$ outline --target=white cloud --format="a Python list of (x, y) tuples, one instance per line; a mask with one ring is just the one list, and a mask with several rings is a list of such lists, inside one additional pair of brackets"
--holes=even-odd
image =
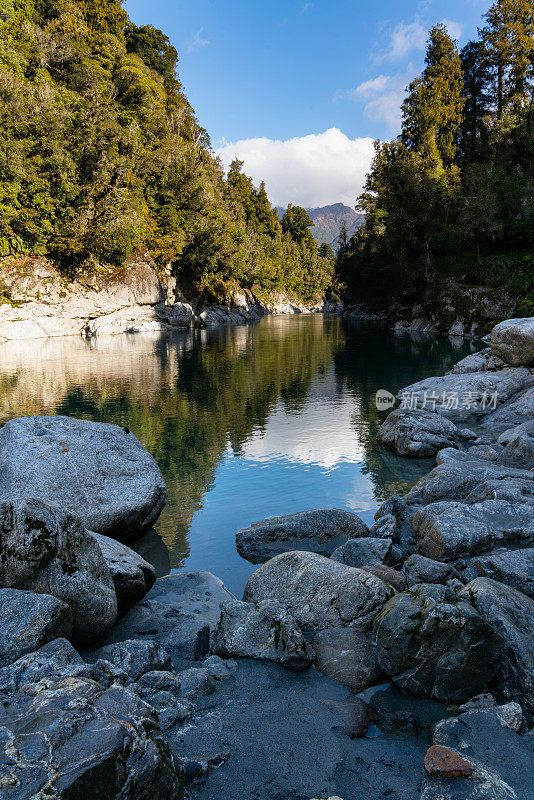
[(375, 62), (400, 59), (407, 57), (414, 50), (421, 50), (425, 48), (427, 35), (426, 29), (419, 20), (407, 24), (402, 22), (393, 29), (387, 49), (375, 56)]
[(405, 89), (412, 78), (411, 72), (391, 76), (381, 75), (376, 78), (364, 82), (355, 88), (350, 94), (355, 101), (365, 101), (364, 112), (369, 119), (386, 123), (392, 133), (398, 133), (400, 128), (401, 114), (400, 108), (404, 97)]
[(224, 143), (215, 151), (227, 169), (235, 157), (244, 161), (244, 170), (257, 184), (264, 179), (270, 200), (276, 205), (285, 206), (290, 202), (307, 207), (314, 207), (341, 202), (353, 207), (357, 196), (361, 193), (373, 154), (373, 139), (369, 137), (351, 139), (337, 128), (333, 127), (323, 133), (299, 137), (283, 141), (264, 138), (245, 139), (231, 143)]
[(210, 43), (208, 39), (203, 36), (204, 29), (200, 28), (192, 37), (187, 44), (186, 47), (187, 52), (190, 53), (197, 51), (209, 45)]
[(446, 18), (441, 21), (447, 28), (450, 35), (453, 39), (460, 39), (462, 32), (462, 28), (459, 23)]
[(375, 78), (368, 80), (358, 85), (353, 91), (353, 95), (359, 97), (371, 97), (386, 89), (387, 86), (391, 79), (390, 76), (384, 75), (380, 75)]

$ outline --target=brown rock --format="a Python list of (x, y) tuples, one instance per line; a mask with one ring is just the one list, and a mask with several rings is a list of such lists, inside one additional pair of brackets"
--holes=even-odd
[(330, 628), (316, 634), (312, 641), (312, 646), (315, 653), (314, 665), (318, 671), (355, 691), (360, 691), (378, 682), (383, 674), (378, 664), (376, 647), (369, 638), (361, 633), (350, 628)]
[(372, 566), (366, 566), (362, 567), (363, 570), (372, 574), (379, 578), (386, 583), (393, 587), (396, 591), (400, 592), (404, 591), (406, 584), (406, 579), (402, 572), (390, 567), (383, 565), (376, 565)]
[(360, 698), (350, 696), (341, 701), (331, 701), (331, 705), (341, 710), (344, 718), (344, 730), (350, 738), (360, 738), (366, 735), (369, 725), (377, 721), (378, 717), (377, 711)]
[(464, 758), (456, 751), (447, 747), (439, 745), (433, 745), (427, 750), (424, 761), (424, 767), (426, 772), (430, 775), (444, 778), (465, 777), (470, 776), (475, 770), (474, 764)]

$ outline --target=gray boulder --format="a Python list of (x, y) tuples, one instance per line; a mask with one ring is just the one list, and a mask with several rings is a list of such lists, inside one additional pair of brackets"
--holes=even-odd
[(458, 374), (486, 371), (499, 371), (507, 367), (506, 362), (495, 356), (490, 348), (486, 348), (476, 353), (472, 354), (466, 357), (452, 367), (448, 374)]
[(377, 649), (369, 637), (350, 628), (329, 628), (316, 634), (312, 640), (312, 646), (315, 653), (314, 665), (320, 672), (357, 692), (378, 683), (383, 674), (377, 660)]
[[(3, 789), (16, 800), (32, 800), (38, 796), (55, 800), (97, 797), (101, 800), (114, 800), (133, 797), (143, 800), (178, 800), (183, 797), (180, 787), (180, 776), (169, 747), (157, 731), (157, 712), (124, 687), (114, 685), (106, 690), (95, 681), (84, 678), (71, 678), (64, 680), (31, 684), (31, 691), (18, 692), (1, 717), (0, 762)], [(30, 721), (32, 735), (28, 735)]]
[(534, 638), (532, 634), (532, 621), (534, 617), (534, 600), (517, 590), (488, 578), (480, 577), (471, 582), (460, 592), (460, 597), (467, 602), (471, 602), (484, 619), (500, 632), (504, 640), (504, 648), (499, 679), (499, 686), (506, 699), (517, 701), (531, 713), (534, 713)]
[(520, 541), (529, 542), (534, 539), (534, 517), (532, 505), (526, 504), (517, 504), (504, 500), (488, 500), (482, 502), (470, 504), (448, 501), (433, 503), (416, 512), (412, 520), (413, 531), (417, 540), (417, 552), (429, 558), (440, 561), (451, 561), (492, 549), (494, 546), (508, 542)]
[(493, 412), (485, 417), (482, 421), (482, 428), (489, 431), (490, 435), (495, 436), (497, 432), (503, 432), (507, 430), (518, 426), (526, 422), (531, 421), (534, 415), (534, 388), (532, 386), (514, 395)]
[(73, 625), (72, 611), (66, 603), (52, 596), (8, 588), (0, 589), (0, 667), (10, 664), (25, 654), (36, 650), (50, 641), (60, 637), (71, 637)]
[(282, 554), (273, 558), (253, 573), (246, 586), (243, 599), (247, 602), (257, 603), (267, 599), (275, 599), (285, 606), (304, 630), (318, 630), (330, 627), (345, 627), (350, 625), (368, 629), (374, 615), (394, 593), (392, 588), (374, 575), (363, 570), (349, 567), (314, 553), (296, 551)]
[(534, 317), (505, 320), (493, 328), (491, 335), (491, 348), (494, 355), (513, 366), (534, 366)]
[(503, 648), (503, 637), (467, 602), (454, 602), (454, 594), (444, 586), (431, 586), (422, 584), (391, 599), (377, 617), (374, 626), (378, 648), (378, 662), (383, 671), (390, 676), (397, 685), (415, 694), (424, 695), (447, 702), (461, 702), (485, 689), (498, 669)]
[(534, 547), (511, 549), (501, 548), (474, 558), (470, 561), (470, 565), (475, 569), (479, 576), (490, 578), (512, 587), (534, 599)]
[(420, 583), (437, 584), (446, 584), (447, 580), (457, 576), (458, 574), (452, 565), (433, 560), (419, 554), (413, 554), (405, 561), (404, 566), (408, 588)]
[(117, 616), (121, 617), (147, 594), (155, 582), (156, 574), (155, 568), (139, 555), (122, 543), (103, 535), (91, 532), (98, 544), (106, 562), (112, 578), (117, 598)]
[(364, 539), (350, 540), (335, 550), (330, 559), (352, 567), (361, 567), (379, 564), (389, 565), (391, 562), (390, 558), (392, 549), (392, 539), (368, 537)]
[[(445, 785), (441, 785), (442, 792), (441, 796), (453, 800), (480, 800), (529, 800), (534, 794), (534, 756), (527, 740), (519, 735), (504, 722), (498, 708), (474, 710), (440, 721), (431, 732), (432, 745), (450, 748), (469, 757), (477, 765), (477, 770), (468, 782), (457, 778), (445, 780)], [(523, 769), (518, 769), (519, 764), (523, 765)], [(440, 795), (428, 795), (435, 798)]]
[(208, 572), (175, 573), (158, 579), (148, 594), (115, 625), (110, 634), (110, 640), (119, 642), (128, 639), (148, 638), (157, 642), (171, 655), (174, 666), (178, 669), (192, 660), (198, 661), (209, 653), (211, 635), (219, 621), (222, 605), (229, 600), (235, 599), (218, 578)]
[(378, 440), (402, 456), (425, 458), (432, 457), (440, 450), (446, 447), (457, 447), (468, 438), (475, 438), (474, 433), (461, 431), (447, 418), (435, 412), (428, 410), (416, 410), (412, 411), (397, 409), (390, 413), (379, 429), (377, 436)]
[(42, 646), (38, 649), (20, 657), (12, 663), (0, 669), (0, 694), (5, 698), (10, 698), (17, 694), (25, 685), (38, 683), (43, 678), (49, 679), (52, 675), (55, 681), (71, 675), (72, 671), (84, 666), (85, 662), (71, 644), (65, 638), (57, 638)]
[(409, 398), (410, 403), (413, 398), (417, 399), (417, 408), (427, 411), (436, 411), (454, 422), (474, 421), (489, 414), (514, 395), (534, 384), (534, 377), (527, 368), (513, 370), (507, 369), (495, 372), (480, 372), (445, 375), (441, 377), (430, 377), (409, 386), (402, 390), (399, 395), (400, 399)]
[(314, 552), (329, 557), (335, 549), (351, 538), (368, 536), (369, 530), (367, 526), (355, 513), (337, 509), (319, 509), (301, 512), (280, 517), (270, 518), (254, 524), (248, 528), (238, 531), (236, 535), (236, 546), (240, 555), (253, 563), (262, 563), (283, 552), (302, 550)]
[(157, 464), (132, 433), (119, 426), (59, 416), (40, 416), (11, 419), (0, 431), (0, 459), (2, 463), (0, 478), (0, 498), (9, 500), (27, 497), (33, 497), (57, 503), (77, 515), (88, 529), (127, 542), (138, 537), (156, 522), (167, 500), (167, 488)]
[(177, 676), (181, 683), (180, 695), (191, 701), (195, 701), (198, 697), (212, 694), (215, 690), (216, 684), (215, 680), (207, 669), (202, 667), (198, 668), (190, 668), (181, 672)]
[(38, 499), (31, 499), (0, 503), (0, 586), (30, 590), (38, 593), (51, 595), (62, 600), (72, 608), (74, 622), (73, 635), (75, 642), (88, 645), (101, 642), (107, 635), (116, 618), (117, 604), (114, 586), (107, 566), (101, 551), (93, 537), (87, 532), (79, 519), (55, 505)]
[(129, 682), (136, 682), (146, 673), (158, 670), (169, 671), (172, 665), (170, 656), (155, 642), (148, 640), (129, 640), (105, 646), (98, 651), (98, 656), (116, 665), (127, 674)]
[(222, 608), (220, 620), (214, 635), (213, 646), (214, 653), (223, 657), (247, 657), (265, 661), (273, 661), (289, 668), (297, 670), (305, 669), (313, 663), (314, 655), (312, 648), (291, 616), (276, 600), (266, 600), (255, 605), (235, 600), (225, 603)]
[(500, 464), (519, 468), (529, 470), (534, 467), (534, 420), (530, 420), (516, 427), (505, 432), (499, 437), (498, 442), (504, 445), (504, 449), (500, 453), (497, 459)]

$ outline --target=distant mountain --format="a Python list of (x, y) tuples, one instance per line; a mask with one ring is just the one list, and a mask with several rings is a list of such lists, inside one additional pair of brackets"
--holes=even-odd
[[(314, 222), (314, 226), (311, 230), (314, 237), (318, 244), (325, 242), (331, 245), (335, 250), (341, 224), (344, 223), (349, 237), (362, 225), (364, 218), (364, 214), (358, 214), (351, 208), (341, 203), (338, 203), (317, 208), (307, 208), (306, 210), (311, 218)], [(285, 212), (285, 208), (277, 207), (277, 211), (281, 219)]]

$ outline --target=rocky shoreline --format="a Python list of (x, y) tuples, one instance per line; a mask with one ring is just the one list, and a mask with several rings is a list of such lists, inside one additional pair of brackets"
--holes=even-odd
[(122, 270), (108, 275), (104, 271), (84, 280), (64, 277), (47, 259), (28, 259), (14, 268), (6, 259), (0, 259), (0, 341), (36, 339), (55, 336), (81, 335), (88, 337), (109, 334), (186, 330), (194, 326), (209, 327), (224, 324), (245, 324), (269, 314), (338, 313), (341, 306), (323, 300), (313, 305), (307, 306), (281, 292), (264, 299), (247, 290), (236, 292), (229, 303), (205, 306), (198, 302), (190, 302), (182, 295), (169, 271), (161, 276), (147, 254), (128, 262)]
[(378, 436), (383, 445), (409, 457), (436, 457), (436, 465), (405, 497), (391, 496), (378, 511), (371, 529), (353, 512), (325, 508), (262, 521), (236, 533), (239, 555), (258, 565), (239, 600), (210, 572), (178, 573), (157, 579), (153, 568), (128, 546), (156, 522), (168, 496), (158, 465), (127, 428), (63, 417), (30, 417), (10, 420), (0, 431), (0, 788), (5, 799), (60, 798), (233, 800), (359, 800), (529, 800), (534, 794), (534, 634), (534, 319), (508, 320), (493, 329), (490, 348), (462, 360), (446, 376), (426, 379), (400, 392), (401, 406), (385, 419)]

